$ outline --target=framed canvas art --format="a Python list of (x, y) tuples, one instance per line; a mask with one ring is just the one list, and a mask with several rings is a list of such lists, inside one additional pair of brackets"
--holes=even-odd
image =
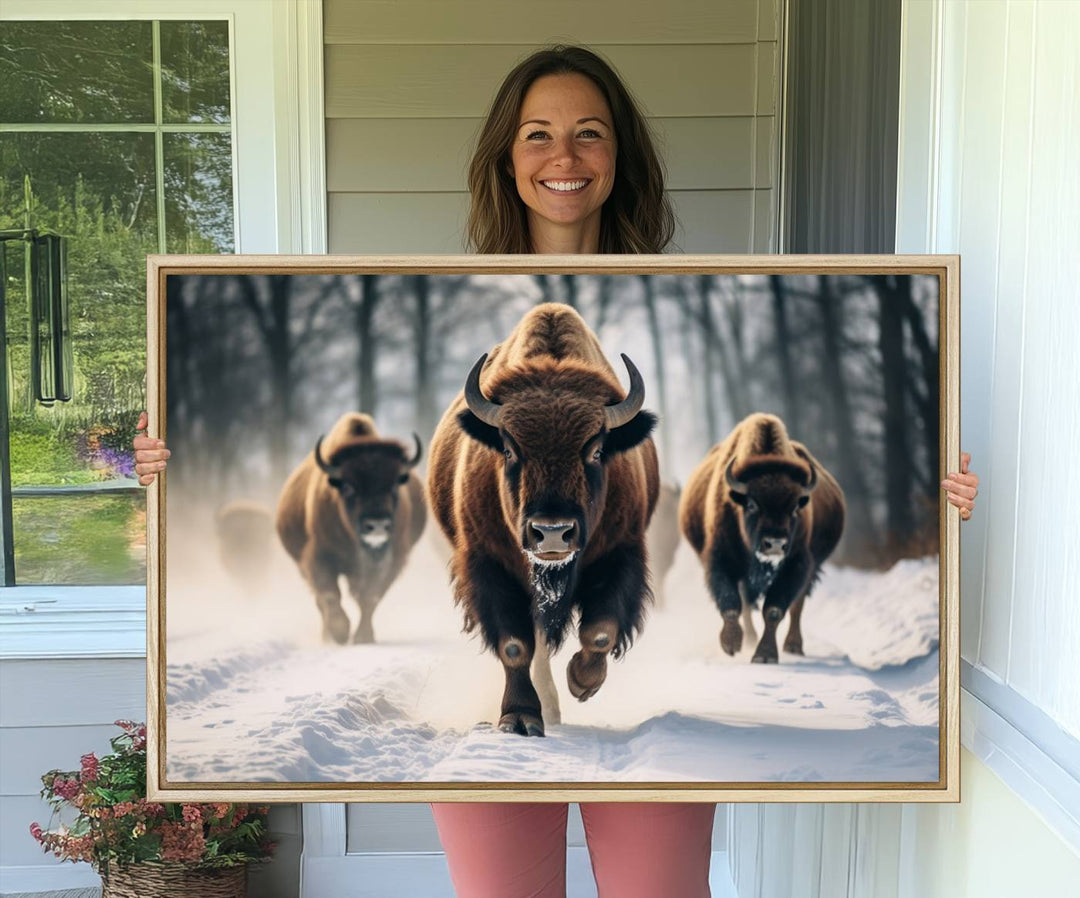
[(173, 458), (148, 495), (148, 647), (149, 793), (157, 800), (406, 801), (472, 800), (945, 801), (959, 799), (958, 511), (944, 502), (938, 482), (959, 460), (958, 376), (959, 262), (956, 256), (148, 257), (150, 432), (166, 438)]

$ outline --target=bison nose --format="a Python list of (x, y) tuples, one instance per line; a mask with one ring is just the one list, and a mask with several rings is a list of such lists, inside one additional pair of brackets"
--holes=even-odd
[(391, 519), (387, 517), (380, 517), (378, 518), (364, 518), (361, 522), (361, 534), (364, 536), (387, 535), (391, 524)]
[(382, 549), (390, 540), (392, 520), (388, 517), (369, 517), (361, 519), (359, 526), (359, 532), (360, 538), (365, 545), (374, 550)]
[(784, 537), (777, 537), (763, 536), (761, 542), (761, 550), (766, 553), (774, 553), (779, 554), (785, 551), (787, 544), (787, 539)]
[(554, 552), (561, 553), (576, 549), (577, 525), (575, 521), (555, 518), (549, 516), (537, 515), (529, 519), (527, 530), (531, 544), (530, 548), (533, 552), (540, 553)]

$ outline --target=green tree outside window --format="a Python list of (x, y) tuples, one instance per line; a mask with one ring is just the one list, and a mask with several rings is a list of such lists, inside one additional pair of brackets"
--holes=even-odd
[(0, 230), (36, 229), (66, 236), (74, 370), (73, 400), (48, 407), (33, 401), (29, 372), (29, 317), (22, 241), (5, 241), (6, 282), (3, 338), (6, 342), (10, 453), (15, 566), (18, 584), (135, 584), (145, 581), (145, 498), (134, 477), (130, 445), (138, 410), (145, 408), (145, 256), (149, 253), (225, 253), (234, 251), (232, 140), (229, 31), (227, 21), (4, 22), (0, 43)]

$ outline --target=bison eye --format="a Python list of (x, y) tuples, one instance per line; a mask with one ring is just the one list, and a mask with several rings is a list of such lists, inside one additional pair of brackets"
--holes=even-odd
[(752, 513), (758, 511), (758, 506), (755, 500), (748, 498), (746, 505), (746, 510)]
[(398, 479), (398, 484), (404, 484), (408, 482), (409, 478), (409, 474), (407, 472), (400, 475)]
[(603, 455), (603, 450), (599, 448), (593, 452), (592, 457), (592, 461), (599, 463), (602, 459)]

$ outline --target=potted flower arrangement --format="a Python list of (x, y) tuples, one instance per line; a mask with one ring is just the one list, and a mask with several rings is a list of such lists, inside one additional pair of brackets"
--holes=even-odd
[(270, 859), (274, 846), (268, 839), (267, 808), (231, 803), (199, 803), (165, 804), (146, 800), (146, 726), (123, 720), (115, 722), (123, 733), (110, 741), (114, 752), (99, 758), (92, 754), (83, 755), (79, 772), (52, 770), (42, 776), (42, 797), (53, 807), (53, 819), (75, 812), (75, 820), (46, 831), (36, 822), (29, 829), (44, 850), (64, 860), (90, 862), (103, 879), (103, 898), (136, 898), (152, 895), (161, 898), (244, 898), (248, 864)]

